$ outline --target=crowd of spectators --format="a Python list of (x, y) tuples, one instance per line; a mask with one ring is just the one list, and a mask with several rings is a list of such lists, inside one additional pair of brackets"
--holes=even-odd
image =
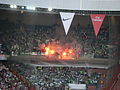
[[(80, 24), (76, 24), (78, 25), (72, 27), (71, 30), (70, 34), (71, 33), (74, 33), (72, 37), (74, 37), (78, 42), (79, 44), (80, 42), (81, 48), (81, 54), (84, 56), (92, 57), (96, 58), (94, 57), (103, 58), (109, 58), (110, 54), (109, 53), (109, 48), (110, 50), (109, 45), (109, 40), (110, 42), (109, 37), (110, 39), (109, 32), (109, 27), (107, 26), (103, 26), (101, 27), (99, 32), (97, 37), (96, 35), (95, 37), (95, 33), (94, 30), (92, 26), (92, 24), (86, 25), (86, 27), (82, 27)], [(70, 36), (71, 38), (71, 35)]]
[[(27, 53), (31, 53), (32, 52), (34, 47), (38, 47), (38, 45), (42, 43), (46, 43), (47, 40), (55, 39), (58, 39), (58, 37), (56, 38), (56, 30), (61, 26), (57, 24), (50, 25), (29, 25), (21, 23), (17, 24), (9, 21), (10, 20), (3, 20), (1, 21), (0, 22), (1, 26), (0, 27), (1, 31), (0, 32), (0, 38), (1, 38), (0, 42), (2, 50), (5, 54), (13, 55), (11, 54), (18, 55)], [(86, 25), (86, 27), (82, 27), (80, 24), (76, 24), (76, 26), (71, 27), (69, 32), (68, 34), (68, 38), (66, 42), (67, 42), (71, 41), (72, 43), (75, 39), (76, 40), (78, 44), (79, 43), (81, 48), (80, 55), (81, 56), (86, 56), (96, 58), (108, 58), (111, 56), (112, 58), (112, 56), (109, 52), (109, 26), (105, 26), (105, 25), (101, 27), (99, 32), (97, 37), (96, 37), (91, 23), (91, 25)]]
[(0, 63), (0, 90), (28, 90), (28, 88), (25, 83), (21, 80), (14, 74), (10, 71), (10, 68), (7, 68), (4, 64)]
[(0, 27), (1, 31), (0, 32), (1, 43), (0, 44), (2, 44), (2, 51), (6, 52), (4, 53), (6, 54), (10, 54), (8, 55), (15, 53), (13, 54), (19, 55), (23, 53), (28, 53), (32, 52), (33, 48), (38, 46), (41, 43), (45, 43), (45, 41), (51, 39), (55, 38), (55, 30), (57, 25), (56, 24), (52, 25), (48, 26), (50, 25), (32, 25), (20, 24), (22, 23), (17, 24), (12, 22), (10, 22), (7, 20), (3, 20), (1, 21), (0, 22), (1, 26)]
[(100, 73), (93, 71), (89, 71), (89, 69), (87, 69), (79, 67), (51, 67), (47, 66), (49, 67), (43, 66), (32, 66), (27, 64), (19, 63), (13, 63), (10, 62), (6, 65), (10, 68), (14, 68), (15, 72), (16, 70), (18, 74), (24, 77), (27, 81), (27, 82), (31, 82), (29, 83), (34, 86), (39, 90), (66, 90), (64, 89), (68, 90), (68, 84), (86, 84), (88, 86), (92, 85), (95, 86), (100, 86), (101, 82), (104, 78), (104, 74), (99, 72)]

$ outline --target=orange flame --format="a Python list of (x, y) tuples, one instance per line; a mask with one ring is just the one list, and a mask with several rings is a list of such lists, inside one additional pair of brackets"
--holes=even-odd
[(48, 55), (50, 53), (46, 51), (45, 54), (46, 55)]
[(62, 55), (65, 56), (68, 54), (65, 52), (63, 52)]
[(74, 51), (70, 49), (69, 52), (70, 54)]
[(56, 52), (53, 50), (51, 50), (50, 53), (53, 54)]
[(51, 50), (47, 47), (45, 47), (45, 50), (47, 51)]

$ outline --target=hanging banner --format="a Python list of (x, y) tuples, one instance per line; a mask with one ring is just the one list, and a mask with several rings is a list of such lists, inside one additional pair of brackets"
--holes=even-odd
[(91, 14), (90, 16), (92, 21), (95, 33), (96, 37), (98, 35), (100, 28), (105, 17), (105, 15), (103, 14)]
[(61, 19), (65, 30), (66, 36), (67, 34), (69, 29), (72, 21), (74, 17), (75, 13), (70, 13), (60, 12)]

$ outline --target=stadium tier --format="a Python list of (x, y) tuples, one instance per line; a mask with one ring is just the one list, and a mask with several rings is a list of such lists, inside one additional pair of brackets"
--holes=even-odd
[(119, 12), (115, 11), (102, 11), (76, 10), (54, 9), (50, 8), (46, 12), (46, 8), (32, 7), (18, 5), (0, 4), (0, 90), (119, 90), (120, 67), (119, 63), (120, 57), (120, 33), (119, 29), (120, 23), (120, 17)]

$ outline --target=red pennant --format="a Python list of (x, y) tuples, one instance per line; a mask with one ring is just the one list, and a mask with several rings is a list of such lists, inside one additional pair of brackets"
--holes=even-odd
[(103, 14), (91, 14), (90, 16), (92, 21), (95, 33), (96, 37), (98, 35), (100, 28), (105, 17), (105, 15)]

